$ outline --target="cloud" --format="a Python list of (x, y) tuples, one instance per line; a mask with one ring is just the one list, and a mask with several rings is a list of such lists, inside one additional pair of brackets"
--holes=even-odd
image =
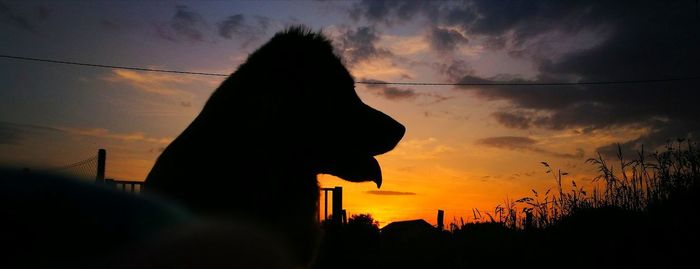
[(108, 31), (120, 31), (122, 28), (122, 26), (115, 22), (116, 21), (112, 19), (108, 19), (104, 18), (106, 19), (101, 19), (99, 23), (100, 27)]
[(519, 113), (515, 113), (506, 111), (497, 111), (492, 114), (497, 121), (498, 122), (503, 125), (510, 128), (521, 129), (529, 129), (532, 123), (532, 119), (528, 116)]
[(416, 193), (414, 192), (404, 192), (398, 191), (378, 190), (369, 190), (371, 191), (366, 191), (366, 193), (374, 195), (378, 195), (395, 196), (399, 196), (416, 195)]
[(564, 158), (573, 158), (578, 159), (583, 158), (585, 152), (581, 149), (577, 149), (575, 153), (562, 153), (542, 148), (537, 146), (538, 141), (528, 137), (512, 136), (500, 136), (498, 137), (489, 137), (480, 139), (474, 142), (475, 144), (489, 147), (519, 151), (527, 151), (549, 155)]
[(380, 95), (388, 99), (392, 100), (409, 99), (413, 98), (417, 95), (415, 91), (411, 89), (404, 89), (383, 85), (383, 86), (378, 88), (382, 91), (380, 91)]
[(228, 17), (227, 19), (218, 23), (219, 34), (224, 38), (231, 39), (235, 35), (240, 35), (246, 33), (247, 35), (248, 30), (244, 24), (244, 14), (237, 14)]
[(149, 72), (140, 72), (128, 70), (116, 69), (112, 69), (112, 73), (102, 78), (107, 81), (114, 83), (123, 83), (146, 92), (159, 95), (170, 96), (183, 95), (185, 92), (179, 89), (184, 85), (196, 82), (211, 82), (204, 78), (193, 76), (186, 76), (174, 74), (169, 74)]
[(271, 19), (263, 16), (253, 16), (255, 23), (250, 23), (244, 14), (235, 14), (218, 23), (217, 24), (219, 36), (228, 39), (238, 39), (242, 40), (242, 47), (246, 47), (253, 42), (257, 41), (265, 35), (271, 23)]
[(57, 127), (57, 129), (70, 134), (75, 135), (102, 138), (124, 141), (130, 142), (128, 141), (148, 142), (158, 144), (162, 144), (166, 145), (170, 143), (173, 139), (168, 137), (159, 138), (149, 137), (145, 134), (141, 132), (123, 133), (116, 133), (104, 128), (86, 128), (64, 127)]
[[(391, 25), (413, 21), (419, 18), (425, 19), (432, 48), (451, 49), (451, 40), (447, 34), (442, 43), (430, 29), (456, 29), (470, 38), (470, 43), (479, 42), (487, 49), (505, 51), (510, 56), (531, 61), (538, 74), (532, 79), (505, 78), (507, 82), (605, 81), (698, 76), (697, 65), (700, 60), (700, 37), (697, 33), (697, 3), (693, 1), (636, 1), (632, 4), (625, 1), (470, 1), (458, 2), (436, 1), (360, 1), (347, 10), (351, 18), (376, 24)], [(617, 128), (645, 128), (651, 130), (635, 139), (621, 141), (626, 149), (638, 148), (642, 144), (652, 147), (664, 144), (667, 139), (700, 135), (700, 122), (695, 115), (700, 114), (700, 107), (696, 103), (700, 96), (696, 81), (674, 81), (676, 82), (613, 85), (555, 86), (513, 86), (461, 87), (486, 100), (508, 101), (511, 105), (493, 114), (498, 122), (508, 127), (522, 129), (528, 128), (606, 130)], [(480, 77), (468, 72), (458, 79), (462, 82), (480, 82), (503, 81), (503, 77)], [(436, 65), (442, 74), (447, 74), (447, 65)]]
[(393, 55), (389, 50), (382, 48), (378, 48), (376, 45), (380, 38), (374, 27), (363, 27), (365, 26), (354, 29), (348, 28), (341, 32), (341, 33), (334, 43), (336, 48), (349, 64), (352, 65), (362, 61), (380, 57), (388, 57)]
[(436, 69), (439, 73), (445, 77), (450, 81), (458, 81), (468, 74), (474, 73), (466, 61), (458, 59), (452, 59), (449, 63), (441, 62), (437, 62), (433, 64), (434, 69)]
[(40, 20), (44, 20), (49, 18), (51, 14), (51, 10), (42, 5), (38, 5), (40, 6), (35, 7), (34, 11), (35, 15), (36, 18)]
[(418, 139), (402, 140), (398, 146), (388, 154), (410, 160), (431, 160), (436, 159), (444, 155), (455, 151), (455, 149), (444, 144), (439, 143), (436, 138), (429, 137), (425, 139)]
[(341, 57), (346, 65), (352, 72), (355, 77), (370, 77), (376, 79), (401, 79), (414, 77), (409, 67), (418, 63), (405, 56), (422, 52), (428, 47), (427, 43), (419, 37), (407, 36), (384, 35), (377, 31), (375, 27), (362, 26), (354, 28), (343, 25), (336, 27), (332, 27), (331, 30), (335, 53)]
[(205, 39), (204, 31), (208, 25), (203, 16), (184, 5), (177, 5), (175, 8), (175, 13), (168, 23), (164, 24), (155, 24), (157, 35), (166, 40), (177, 42), (184, 40), (191, 42), (203, 42)]
[(230, 16), (217, 24), (219, 32), (221, 36), (227, 39), (231, 39), (237, 36), (246, 36), (246, 37), (263, 33), (269, 28), (270, 23), (270, 19), (266, 17), (262, 16), (255, 16), (256, 24), (252, 25), (246, 23), (246, 18), (244, 14), (237, 14)]
[[(400, 100), (415, 99), (419, 94), (414, 91), (416, 90), (410, 89), (404, 89), (395, 87), (385, 84), (366, 84), (367, 89), (371, 90), (372, 93), (390, 100)], [(365, 81), (381, 83), (385, 81), (375, 80), (365, 80)]]
[(42, 5), (36, 6), (28, 12), (15, 9), (7, 4), (0, 2), (0, 24), (6, 24), (29, 32), (36, 33), (36, 22), (49, 18), (51, 13), (50, 10), (43, 6)]
[(362, 78), (369, 77), (376, 79), (382, 78), (386, 79), (401, 78), (409, 78), (413, 77), (411, 70), (398, 65), (388, 58), (383, 57), (381, 58), (376, 58), (364, 60), (349, 66), (348, 66), (353, 76)]
[(400, 35), (394, 35), (384, 34), (380, 36), (380, 40), (378, 41), (377, 46), (383, 47), (387, 49), (397, 56), (409, 56), (418, 54), (427, 51), (430, 47), (430, 45), (423, 36), (419, 35), (410, 36)]
[(459, 46), (468, 42), (468, 39), (460, 32), (454, 29), (450, 29), (438, 27), (434, 27), (428, 32), (427, 38), (432, 49), (440, 53), (448, 53), (452, 52), (459, 47)]
[(0, 121), (0, 144), (19, 144), (25, 137), (30, 135), (36, 132), (66, 132), (58, 128), (51, 127), (38, 125), (28, 124), (13, 123), (9, 122), (4, 122)]
[(141, 132), (123, 133), (116, 133), (104, 128), (86, 128), (64, 127), (57, 127), (40, 125), (3, 122), (0, 121), (0, 144), (15, 144), (20, 141), (26, 136), (36, 132), (51, 132), (62, 133), (72, 135), (97, 137), (125, 141), (136, 141), (149, 142), (159, 144), (169, 144), (173, 139), (168, 137), (158, 138), (149, 137), (145, 134)]
[(430, 19), (435, 19), (442, 4), (441, 1), (409, 1), (387, 0), (364, 0), (352, 5), (348, 12), (349, 17), (356, 21), (364, 19), (369, 22), (382, 23), (389, 26), (397, 23), (406, 22), (412, 20), (416, 15), (421, 14), (425, 15)]
[[(392, 86), (389, 84), (365, 84), (366, 88), (372, 93), (376, 95), (392, 101), (407, 100), (413, 100), (420, 97), (431, 100), (426, 104), (433, 104), (448, 100), (454, 98), (430, 92), (421, 93), (417, 92), (413, 89), (407, 88), (401, 88)], [(372, 79), (363, 79), (363, 81), (380, 83), (384, 83), (385, 81), (378, 80)]]
[(507, 136), (503, 136), (499, 137), (490, 137), (477, 140), (476, 144), (482, 145), (499, 148), (512, 149), (510, 150), (517, 149), (521, 149), (529, 147), (537, 143), (537, 141), (533, 139), (527, 137)]
[(22, 135), (22, 130), (11, 125), (4, 124), (0, 124), (0, 145), (4, 145), (2, 144), (8, 145), (17, 144), (21, 141)]

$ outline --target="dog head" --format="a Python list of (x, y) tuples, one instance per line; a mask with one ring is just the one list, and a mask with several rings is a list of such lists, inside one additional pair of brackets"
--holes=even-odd
[[(207, 107), (226, 109), (233, 103), (244, 105), (250, 113), (247, 126), (255, 126), (259, 138), (265, 139), (264, 146), (276, 153), (290, 153), (279, 158), (292, 159), (293, 164), (316, 173), (331, 174), (352, 182), (374, 181), (379, 188), (382, 181), (381, 169), (374, 156), (384, 153), (393, 149), (405, 133), (405, 127), (385, 114), (374, 109), (363, 103), (355, 91), (353, 78), (334, 51), (330, 41), (321, 34), (310, 31), (302, 27), (293, 27), (276, 35), (267, 43), (253, 53), (210, 99)], [(243, 93), (225, 92), (229, 83), (231, 88), (248, 89)], [(230, 101), (235, 98), (248, 101), (244, 104)]]

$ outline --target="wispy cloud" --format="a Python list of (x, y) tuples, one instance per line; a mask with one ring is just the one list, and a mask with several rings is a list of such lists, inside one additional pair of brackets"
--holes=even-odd
[(359, 27), (355, 29), (349, 28), (343, 30), (335, 42), (337, 51), (341, 53), (350, 65), (353, 65), (359, 62), (377, 58), (389, 57), (393, 55), (389, 50), (377, 46), (377, 44), (380, 39), (380, 35), (374, 27)]
[(461, 32), (457, 29), (440, 27), (435, 26), (428, 31), (427, 38), (432, 49), (437, 52), (443, 54), (450, 53), (454, 51), (464, 44), (468, 43), (467, 37)]
[(262, 38), (270, 27), (272, 21), (270, 18), (262, 16), (255, 16), (251, 17), (243, 14), (234, 14), (217, 23), (218, 33), (220, 36), (226, 39), (237, 39), (242, 40), (241, 46), (246, 47)]
[(104, 128), (87, 128), (65, 127), (57, 127), (40, 125), (5, 122), (0, 122), (0, 144), (15, 144), (28, 135), (38, 132), (50, 132), (61, 133), (71, 135), (96, 137), (124, 141), (133, 141), (148, 142), (158, 144), (169, 144), (173, 139), (169, 137), (158, 138), (150, 137), (143, 132), (117, 133)]
[(34, 33), (36, 33), (36, 22), (47, 19), (50, 15), (50, 10), (45, 7), (40, 5), (35, 7), (30, 10), (19, 10), (4, 3), (0, 1), (0, 23), (5, 24), (24, 30)]
[(563, 153), (543, 148), (538, 145), (539, 141), (528, 137), (514, 136), (501, 136), (497, 137), (489, 137), (480, 139), (474, 142), (475, 144), (489, 147), (519, 151), (528, 151), (563, 158), (575, 158), (579, 159), (584, 157), (584, 153), (583, 149), (577, 149), (575, 153)]
[(359, 62), (349, 67), (354, 77), (369, 77), (377, 79), (389, 79), (410, 77), (414, 77), (411, 70), (403, 66), (398, 65), (388, 58), (374, 58)]
[(25, 137), (30, 135), (35, 132), (66, 132), (59, 128), (37, 125), (6, 122), (0, 122), (0, 144), (19, 144)]
[(405, 36), (384, 34), (380, 36), (377, 46), (384, 47), (388, 49), (393, 54), (399, 56), (409, 56), (414, 55), (428, 51), (430, 45), (422, 35)]
[(409, 160), (430, 160), (435, 159), (445, 154), (456, 151), (454, 148), (438, 142), (436, 138), (431, 137), (424, 139), (418, 139), (402, 140), (394, 150), (390, 151), (387, 155), (396, 156)]
[(203, 16), (184, 5), (179, 5), (175, 7), (175, 12), (171, 19), (166, 23), (158, 23), (153, 26), (155, 26), (156, 34), (163, 39), (175, 42), (183, 41), (196, 42), (201, 42), (205, 41), (205, 31), (208, 25)]
[(20, 129), (13, 126), (4, 124), (0, 124), (0, 145), (5, 144), (17, 144), (21, 141), (22, 132)]
[[(394, 86), (383, 84), (367, 84), (366, 86), (372, 93), (390, 100), (398, 100), (415, 99), (419, 94), (414, 89), (393, 87)], [(385, 81), (377, 80), (370, 80), (364, 79), (364, 81), (382, 83)]]
[(166, 145), (170, 143), (173, 139), (168, 137), (159, 138), (149, 137), (142, 132), (122, 133), (116, 133), (104, 128), (85, 128), (63, 127), (58, 127), (58, 129), (67, 133), (75, 135), (86, 136), (111, 139), (123, 141), (132, 141), (147, 142)]
[[(371, 93), (389, 100), (413, 100), (420, 97), (431, 100), (425, 104), (433, 104), (448, 100), (453, 97), (444, 96), (436, 93), (430, 92), (418, 92), (411, 88), (407, 88), (395, 87), (391, 85), (387, 84), (365, 84), (366, 87)], [(363, 81), (382, 83), (386, 81), (371, 79), (363, 79)]]
[(183, 95), (185, 92), (179, 89), (184, 85), (190, 84), (196, 82), (205, 82), (210, 84), (215, 80), (210, 79), (208, 80), (200, 77), (158, 73), (150, 72), (140, 72), (128, 70), (117, 69), (113, 69), (111, 74), (102, 78), (107, 81), (115, 83), (123, 83), (146, 92), (161, 95)]

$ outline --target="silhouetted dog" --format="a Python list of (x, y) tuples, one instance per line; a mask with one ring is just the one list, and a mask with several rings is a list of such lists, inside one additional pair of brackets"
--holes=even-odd
[(322, 34), (312, 32), (303, 27), (293, 27), (275, 35), (271, 40), (256, 51), (214, 92), (197, 118), (161, 154), (146, 180), (146, 190), (178, 201), (194, 212), (207, 216), (241, 219), (255, 223), (273, 233), (278, 233), (294, 252), (300, 264), (307, 264), (311, 261), (317, 240), (316, 210), (318, 198), (317, 173), (332, 174), (352, 182), (373, 181), (380, 187), (382, 179), (380, 168), (374, 156), (393, 149), (405, 132), (405, 128), (390, 117), (364, 104), (355, 93), (353, 78), (333, 51), (332, 45)]

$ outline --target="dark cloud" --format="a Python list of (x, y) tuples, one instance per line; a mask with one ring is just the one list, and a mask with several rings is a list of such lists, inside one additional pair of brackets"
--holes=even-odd
[(18, 144), (21, 140), (23, 135), (21, 129), (11, 125), (4, 124), (0, 124), (0, 145), (5, 144)]
[[(386, 84), (366, 84), (367, 89), (372, 93), (376, 95), (380, 96), (389, 100), (413, 100), (419, 97), (427, 98), (431, 101), (425, 104), (433, 104), (445, 101), (450, 99), (454, 97), (444, 96), (439, 94), (427, 92), (423, 93), (416, 92), (414, 89), (406, 88), (401, 88)], [(370, 79), (366, 79), (363, 81), (372, 82), (382, 83), (385, 81)]]
[(217, 24), (218, 28), (218, 32), (221, 37), (228, 39), (237, 39), (242, 40), (242, 46), (245, 47), (251, 43), (258, 40), (266, 34), (271, 22), (269, 18), (261, 16), (253, 16), (254, 23), (251, 23), (249, 18), (242, 14), (236, 14), (229, 17)]
[(159, 37), (172, 41), (179, 41), (183, 40), (191, 42), (202, 42), (206, 39), (203, 31), (207, 28), (207, 24), (203, 16), (184, 5), (178, 5), (176, 8), (175, 13), (171, 19), (167, 24), (156, 24), (156, 31)]
[(36, 31), (36, 22), (47, 19), (50, 15), (50, 10), (45, 7), (40, 5), (33, 8), (28, 12), (24, 12), (21, 10), (16, 9), (0, 1), (0, 24), (5, 24), (24, 30), (35, 33)]
[(403, 89), (389, 86), (385, 86), (381, 88), (381, 95), (388, 99), (392, 100), (397, 99), (408, 99), (413, 98), (417, 95), (414, 90), (410, 89)]
[(255, 16), (255, 19), (258, 26), (261, 30), (266, 31), (271, 25), (272, 21), (273, 20), (269, 18), (264, 16)]
[[(509, 5), (497, 8), (484, 1), (474, 7), (483, 17), (482, 22), (473, 22), (470, 32), (498, 37), (509, 31), (515, 31), (511, 44), (524, 44), (540, 35), (558, 31), (579, 32), (606, 32), (597, 45), (568, 52), (555, 59), (548, 58), (539, 53), (528, 53), (540, 74), (534, 82), (567, 81), (611, 81), (694, 76), (699, 75), (697, 65), (700, 60), (700, 37), (694, 1), (656, 2), (649, 1), (621, 2), (614, 1), (578, 2), (567, 5), (554, 4), (545, 7), (537, 1), (528, 7)], [(676, 82), (586, 86), (464, 87), (489, 100), (508, 100), (521, 111), (530, 111), (517, 117), (505, 112), (494, 114), (498, 121), (509, 127), (522, 128), (533, 126), (552, 129), (583, 128), (588, 130), (618, 128), (649, 128), (649, 133), (631, 141), (620, 141), (627, 150), (638, 147), (643, 144), (650, 148), (663, 144), (668, 139), (699, 135), (700, 121), (694, 116), (700, 114), (700, 107), (696, 103), (700, 96), (697, 86), (698, 81), (674, 81)], [(531, 15), (503, 16), (493, 8), (507, 14), (520, 8), (534, 9), (527, 12), (517, 11)], [(487, 82), (492, 80), (465, 75), (461, 82)], [(524, 50), (543, 50), (539, 43)], [(611, 145), (598, 150), (607, 151), (616, 146)]]
[[(458, 26), (472, 34), (494, 37), (510, 36), (512, 42), (517, 45), (521, 45), (528, 40), (546, 32), (557, 30), (572, 33), (579, 31), (585, 27), (594, 27), (606, 23), (597, 19), (601, 14), (609, 11), (595, 3), (604, 1), (534, 1), (514, 0), (505, 2), (493, 1), (470, 1), (445, 10), (442, 15), (443, 23)], [(616, 3), (608, 3), (609, 6), (617, 5), (616, 10), (620, 11), (619, 7), (628, 7), (638, 2), (630, 2), (620, 1)]]
[[(487, 49), (503, 50), (513, 57), (518, 57), (531, 61), (538, 72), (538, 76), (529, 81), (505, 76), (498, 77), (478, 77), (469, 72), (452, 81), (484, 83), (494, 81), (519, 82), (597, 81), (641, 80), (653, 78), (700, 76), (697, 66), (700, 59), (700, 35), (696, 1), (529, 1), (523, 0), (501, 1), (485, 1), (362, 1), (355, 4), (348, 11), (351, 18), (376, 24), (393, 25), (424, 18), (429, 40), (434, 49), (450, 49), (452, 44), (449, 33), (441, 44), (431, 29), (458, 29), (472, 40), (481, 40)], [(620, 128), (643, 128), (651, 131), (647, 134), (629, 141), (620, 141), (625, 148), (637, 148), (643, 143), (649, 148), (664, 144), (666, 140), (681, 137), (697, 137), (700, 133), (700, 122), (695, 115), (700, 115), (700, 106), (695, 103), (700, 97), (696, 80), (658, 83), (582, 86), (507, 86), (461, 87), (486, 100), (510, 101), (511, 105), (493, 115), (499, 123), (512, 128), (526, 129), (534, 127), (552, 129), (580, 128), (586, 130), (602, 130)], [(437, 64), (435, 69), (450, 78), (461, 72), (449, 71), (449, 64)], [(612, 145), (599, 150), (610, 149)]]
[(380, 195), (397, 196), (416, 195), (416, 193), (414, 192), (406, 192), (396, 191), (378, 190), (371, 190), (366, 192), (366, 193), (376, 195)]
[[(372, 93), (390, 100), (399, 100), (414, 99), (420, 95), (412, 89), (405, 89), (394, 87), (384, 84), (366, 84), (367, 89), (371, 90)], [(376, 82), (380, 83), (385, 81), (375, 80), (365, 80), (371, 82)]]
[(235, 35), (240, 35), (247, 32), (248, 30), (246, 25), (244, 25), (244, 20), (245, 18), (243, 14), (235, 14), (237, 15), (230, 16), (225, 20), (218, 23), (219, 36), (220, 35), (225, 38), (230, 39)]
[(489, 137), (477, 140), (474, 144), (485, 146), (509, 150), (524, 151), (528, 151), (553, 156), (563, 158), (573, 158), (578, 159), (583, 158), (585, 152), (581, 149), (577, 149), (575, 153), (561, 153), (542, 148), (537, 146), (538, 141), (528, 137), (512, 136), (501, 136), (499, 137)]
[(456, 30), (452, 29), (446, 29), (438, 27), (434, 27), (428, 32), (427, 38), (432, 49), (439, 52), (444, 53), (452, 52), (459, 47), (459, 46), (468, 42), (468, 40), (463, 34)]
[(441, 1), (410, 1), (388, 0), (363, 0), (353, 5), (348, 11), (349, 16), (356, 21), (362, 19), (372, 22), (378, 22), (390, 25), (400, 22), (406, 22), (412, 20), (416, 15), (421, 14), (426, 15), (430, 19), (436, 19), (439, 9), (442, 4)]
[[(446, 25), (459, 27), (470, 34), (490, 36), (499, 36), (510, 35), (515, 43), (519, 44), (545, 31), (557, 28), (571, 32), (578, 31), (584, 26), (590, 26), (592, 22), (603, 23), (595, 20), (601, 12), (611, 13), (601, 7), (596, 7), (588, 1), (533, 1), (521, 0), (499, 1), (429, 1), (365, 0), (354, 4), (348, 11), (349, 16), (355, 20), (364, 19), (369, 22), (390, 25), (412, 21), (419, 17), (423, 18), (432, 25)], [(624, 3), (607, 4), (616, 6), (618, 11), (625, 6), (629, 6), (638, 2), (631, 2), (619, 1)]]
[(376, 44), (379, 40), (379, 36), (374, 27), (359, 27), (355, 29), (349, 28), (344, 30), (335, 42), (336, 48), (344, 57), (347, 62), (351, 65), (361, 61), (377, 57), (385, 57), (392, 56), (391, 52), (385, 49), (376, 47)]
[(449, 63), (441, 62), (437, 62), (433, 64), (433, 68), (441, 74), (450, 81), (458, 81), (468, 74), (474, 73), (466, 61), (458, 59), (452, 59)]
[(170, 26), (174, 29), (177, 34), (183, 36), (192, 41), (203, 41), (203, 35), (199, 27), (206, 25), (205, 21), (201, 15), (195, 12), (190, 10), (187, 6), (181, 5), (176, 6), (176, 12), (171, 22)]
[(49, 18), (51, 14), (51, 10), (50, 10), (44, 6), (40, 5), (35, 8), (35, 14), (36, 18), (40, 20), (44, 20)]
[(529, 116), (518, 113), (516, 113), (505, 111), (498, 111), (493, 114), (494, 118), (500, 123), (505, 126), (510, 128), (523, 129), (528, 129), (532, 123), (532, 119)]
[(111, 31), (120, 31), (122, 28), (122, 26), (121, 26), (113, 20), (111, 19), (101, 19), (99, 23), (100, 27), (106, 30)]
[(0, 122), (0, 144), (18, 144), (26, 137), (36, 132), (44, 132), (48, 131), (53, 132), (59, 132), (63, 133), (63, 130), (51, 127), (36, 125), (26, 124), (22, 124), (6, 122)]

